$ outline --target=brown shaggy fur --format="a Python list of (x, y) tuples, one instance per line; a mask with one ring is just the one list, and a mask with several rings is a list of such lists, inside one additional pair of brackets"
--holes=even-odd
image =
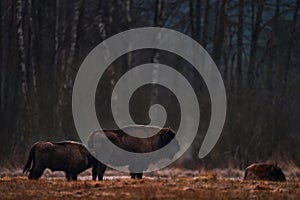
[(277, 164), (259, 163), (254, 163), (256, 164), (252, 164), (246, 168), (245, 173), (244, 180), (259, 180), (278, 181), (286, 181), (285, 175), (283, 173), (280, 167), (277, 166)]
[(96, 160), (89, 152), (84, 145), (80, 143), (71, 141), (66, 141), (62, 142), (37, 142), (32, 145), (27, 161), (24, 167), (23, 173), (29, 172), (28, 179), (39, 179), (42, 174), (47, 167), (52, 171), (65, 171), (67, 180), (77, 180), (77, 175), (87, 169), (91, 167), (95, 164)]
[[(101, 145), (101, 141), (103, 141), (103, 137), (106, 137), (113, 143), (117, 146), (127, 151), (137, 153), (146, 153), (154, 151), (159, 149), (170, 143), (175, 136), (175, 131), (170, 128), (162, 128), (154, 126), (129, 126), (122, 128), (127, 132), (133, 132), (137, 134), (145, 137), (150, 130), (156, 130), (157, 134), (147, 138), (134, 137), (125, 133), (121, 130), (108, 130), (96, 131), (92, 132), (89, 138), (88, 143), (88, 149), (94, 149), (96, 155), (101, 153), (112, 154), (114, 152), (109, 152), (109, 148), (103, 148), (108, 150), (105, 152), (99, 152), (97, 149), (97, 145), (103, 147), (103, 142)], [(127, 159), (121, 160), (121, 156), (115, 156), (116, 158), (111, 158), (110, 163), (119, 163), (115, 166), (124, 166), (129, 165), (129, 169), (131, 172), (131, 178), (142, 178), (143, 173), (133, 173), (133, 170), (136, 164), (129, 164)], [(99, 161), (98, 166), (93, 167), (93, 180), (95, 180), (98, 175), (98, 180), (102, 180), (104, 173), (106, 169), (106, 165), (100, 162)], [(176, 141), (171, 150), (170, 155), (165, 155), (166, 157), (171, 158), (178, 152), (179, 148), (178, 142)], [(155, 159), (144, 164), (146, 170), (151, 162), (155, 162)]]

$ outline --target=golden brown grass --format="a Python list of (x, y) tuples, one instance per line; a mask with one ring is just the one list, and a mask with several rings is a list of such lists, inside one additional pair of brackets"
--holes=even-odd
[(152, 180), (147, 178), (140, 180), (132, 180), (127, 178), (99, 181), (83, 180), (66, 182), (64, 179), (54, 179), (56, 180), (42, 179), (35, 181), (27, 180), (27, 177), (17, 177), (11, 178), (7, 176), (0, 179), (0, 199), (59, 199), (57, 198), (66, 199), (130, 199), (298, 199), (300, 195), (300, 181), (292, 180), (280, 183), (261, 181), (248, 181), (224, 179), (218, 179), (214, 173), (209, 173), (191, 177), (179, 177), (168, 179), (156, 179)]

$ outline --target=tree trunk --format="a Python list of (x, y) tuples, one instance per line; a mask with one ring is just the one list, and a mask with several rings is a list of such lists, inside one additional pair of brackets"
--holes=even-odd
[(208, 18), (210, 7), (210, 1), (208, 0), (206, 0), (205, 8), (204, 21), (203, 27), (202, 40), (202, 45), (205, 49), (206, 48), (208, 41), (208, 29), (209, 25)]
[[(259, 35), (261, 30), (260, 27), (262, 19), (262, 15), (264, 8), (264, 1), (260, 1), (258, 2), (252, 2), (252, 28), (251, 41), (250, 52), (248, 70), (248, 86), (250, 90), (253, 88), (253, 84), (255, 80), (256, 70), (256, 58), (258, 41)], [(258, 4), (256, 10), (256, 13), (255, 11), (255, 4)]]
[[(3, 22), (2, 15), (2, 0), (0, 3), (0, 113), (2, 113), (4, 109), (4, 85), (5, 81), (4, 68), (3, 58), (3, 54), (2, 52), (4, 48), (3, 47), (3, 42), (2, 25), (2, 20)], [(2, 124), (1, 122), (0, 128), (2, 128)], [(2, 117), (0, 114), (0, 118)]]
[(191, 34), (192, 38), (195, 38), (195, 30), (194, 23), (195, 25), (194, 21), (194, 17), (195, 19), (194, 14), (194, 0), (189, 0), (189, 8), (190, 16), (190, 20)]
[[(17, 116), (19, 121), (21, 121), (23, 117), (24, 119), (28, 118), (28, 111), (29, 113), (28, 104), (28, 72), (26, 66), (26, 55), (25, 48), (24, 25), (24, 20), (23, 15), (24, 9), (24, 5), (22, 0), (17, 0), (16, 5), (16, 13), (17, 35), (17, 44), (18, 52), (17, 56), (18, 60), (18, 71), (19, 77), (18, 75), (19, 80), (17, 80), (17, 83), (19, 83), (21, 87), (21, 91), (19, 91), (20, 99), (19, 98), (20, 103), (19, 112)], [(23, 122), (24, 123), (19, 123), (13, 139), (14, 144), (13, 147), (16, 153), (19, 147), (23, 142), (24, 138), (24, 134), (26, 134), (27, 128), (27, 123)]]
[[(158, 27), (162, 27), (163, 23), (164, 23), (165, 13), (165, 0), (156, 0), (156, 2), (155, 9), (156, 7), (155, 13), (154, 26)], [(151, 95), (150, 97), (149, 106), (153, 105), (158, 99), (158, 91), (156, 87), (154, 86), (150, 94)], [(159, 63), (160, 61), (160, 56), (159, 52), (155, 50), (151, 61), (153, 63)], [(157, 82), (157, 69), (155, 66), (152, 72), (152, 82)]]
[(196, 19), (195, 32), (195, 40), (199, 42), (200, 42), (201, 34), (201, 30), (200, 32), (201, 28), (201, 4), (200, 2), (202, 1), (198, 0), (196, 2), (196, 7), (195, 11), (196, 11), (195, 15)]
[(227, 0), (223, 0), (222, 2), (221, 0), (221, 6), (219, 9), (219, 1), (217, 2), (216, 7), (216, 21), (217, 21), (215, 25), (214, 39), (213, 56), (215, 63), (220, 67), (219, 65), (221, 64), (221, 58), (223, 49), (225, 33), (225, 24), (227, 23), (226, 14), (226, 8)]
[(285, 63), (284, 62), (285, 69), (282, 81), (283, 88), (281, 93), (280, 102), (280, 107), (283, 107), (284, 105), (284, 97), (287, 91), (287, 82), (290, 70), (290, 66), (292, 51), (294, 43), (294, 37), (296, 37), (296, 31), (297, 27), (300, 3), (300, 0), (297, 0), (296, 3), (294, 10), (292, 23), (288, 40), (288, 44), (286, 56)]
[(244, 88), (243, 87), (242, 78), (243, 77), (242, 70), (242, 66), (243, 44), (244, 26), (244, 0), (239, 0), (238, 11), (238, 26), (237, 45), (237, 73), (236, 77), (237, 83), (236, 82), (237, 90), (237, 91), (238, 96), (240, 93), (240, 89)]

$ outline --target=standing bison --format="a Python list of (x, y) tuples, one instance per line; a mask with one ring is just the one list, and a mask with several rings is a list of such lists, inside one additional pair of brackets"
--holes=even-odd
[[(134, 173), (137, 165), (142, 166), (143, 171), (147, 169), (151, 163), (157, 162), (159, 158), (154, 158), (150, 160), (146, 163), (140, 163), (137, 158), (137, 161), (129, 164), (127, 159), (121, 156), (114, 154), (110, 148), (104, 146), (103, 141), (103, 137), (107, 137), (112, 143), (126, 151), (137, 153), (147, 153), (152, 152), (161, 148), (170, 143), (175, 136), (175, 131), (170, 128), (162, 128), (155, 126), (131, 125), (133, 126), (127, 126), (120, 130), (107, 130), (95, 131), (90, 134), (88, 141), (88, 149), (95, 151), (96, 155), (103, 154), (108, 154), (109, 159), (109, 163), (116, 166), (126, 166), (128, 165), (131, 177), (141, 179), (143, 174), (144, 173)], [(92, 172), (93, 179), (94, 181), (98, 176), (98, 180), (103, 180), (103, 176), (106, 169), (106, 165), (98, 161), (98, 164), (93, 167)], [(167, 152), (164, 156), (168, 159), (172, 159), (175, 154), (179, 151), (179, 147), (177, 139), (175, 140), (175, 145), (171, 145), (171, 150)], [(150, 137), (146, 137), (149, 132), (155, 132), (156, 134)], [(105, 152), (101, 152), (99, 149), (100, 145), (102, 150), (105, 149)], [(133, 133), (129, 135), (127, 133)], [(136, 135), (137, 137), (131, 136)], [(125, 132), (121, 131), (124, 130)]]
[(252, 164), (246, 168), (244, 179), (245, 180), (259, 180), (278, 181), (286, 181), (285, 174), (284, 176), (283, 172), (280, 167), (277, 166), (277, 163), (275, 164), (259, 163), (255, 163), (257, 164)]
[(39, 179), (42, 174), (47, 167), (52, 171), (64, 171), (66, 175), (67, 180), (77, 180), (77, 175), (87, 169), (91, 167), (95, 162), (96, 164), (96, 159), (91, 155), (84, 145), (80, 143), (71, 141), (66, 141), (62, 142), (38, 142), (32, 145), (27, 161), (24, 167), (23, 173), (29, 172), (28, 179)]

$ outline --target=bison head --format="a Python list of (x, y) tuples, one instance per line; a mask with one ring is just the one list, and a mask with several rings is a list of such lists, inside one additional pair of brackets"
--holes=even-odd
[(170, 144), (170, 148), (168, 148), (168, 152), (166, 152), (166, 156), (169, 158), (173, 158), (173, 157), (179, 150), (179, 146), (178, 142), (175, 137), (176, 136), (176, 132), (173, 129), (169, 128), (162, 128), (158, 135), (159, 135), (159, 148), (161, 148), (165, 146), (170, 143), (173, 139), (175, 139), (174, 143)]
[(159, 135), (160, 137), (162, 142), (165, 144), (169, 143), (175, 136), (176, 134), (174, 130), (173, 131), (170, 127), (168, 128), (162, 128), (160, 132), (159, 131)]
[(269, 179), (272, 181), (286, 181), (285, 175), (283, 173), (280, 167), (277, 166), (277, 164), (275, 165), (270, 169), (269, 174)]

